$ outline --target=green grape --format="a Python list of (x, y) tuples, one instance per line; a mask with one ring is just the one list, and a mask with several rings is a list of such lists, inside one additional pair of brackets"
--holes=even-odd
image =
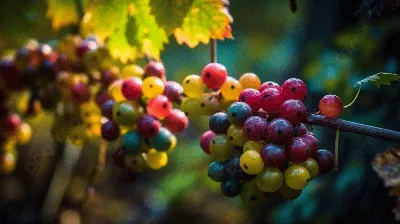
[(166, 151), (170, 149), (172, 145), (174, 140), (175, 140), (173, 136), (175, 136), (166, 128), (160, 128), (160, 129), (157, 134), (149, 139), (150, 146), (159, 151)]
[(262, 171), (264, 167), (264, 163), (260, 154), (260, 153), (254, 150), (250, 150), (243, 152), (243, 153), (240, 158), (240, 166), (245, 173), (252, 175), (256, 174)]
[(183, 80), (182, 85), (184, 92), (188, 97), (197, 99), (201, 97), (201, 95), (205, 92), (206, 88), (200, 76), (196, 75), (189, 75)]
[(263, 200), (264, 196), (263, 197), (264, 193), (258, 188), (256, 183), (256, 179), (254, 179), (250, 181), (244, 183), (241, 188), (240, 197), (245, 207), (254, 207), (258, 205)]
[(143, 113), (143, 108), (138, 105), (135, 105), (128, 102), (116, 102), (113, 108), (113, 117), (116, 122), (121, 125), (127, 125), (131, 126), (135, 124)]
[(310, 174), (308, 170), (303, 166), (299, 165), (291, 165), (285, 172), (285, 179), (286, 183), (290, 188), (298, 190), (302, 189), (307, 186), (310, 179)]
[(201, 106), (201, 102), (199, 99), (191, 98), (184, 98), (181, 104), (181, 108), (180, 108), (185, 114), (191, 118), (197, 118), (203, 115), (204, 114), (203, 110)]
[(250, 150), (254, 150), (258, 152), (260, 152), (264, 145), (262, 142), (256, 141), (248, 141), (244, 144), (243, 148), (243, 152)]
[(233, 145), (238, 146), (244, 146), (244, 145), (248, 140), (247, 136), (244, 133), (242, 127), (232, 125), (228, 128), (227, 135), (229, 140)]
[(210, 152), (214, 159), (222, 161), (225, 160), (229, 159), (232, 155), (233, 154), (233, 150), (232, 146), (229, 142), (226, 136), (227, 135), (216, 135), (212, 141), (210, 145)]
[(287, 186), (288, 185), (284, 182), (279, 190), (279, 192), (285, 199), (292, 200), (297, 198), (301, 195), (302, 191), (301, 189), (299, 190), (293, 189)]
[(152, 169), (157, 170), (165, 166), (168, 162), (168, 156), (166, 152), (158, 152), (158, 151), (154, 149), (150, 149), (147, 154), (147, 158), (146, 162), (148, 166)]
[(292, 164), (295, 165), (299, 165), (303, 166), (309, 171), (310, 175), (310, 179), (312, 179), (316, 177), (319, 173), (319, 168), (318, 164), (313, 158), (309, 157), (307, 160), (299, 164)]
[(140, 172), (146, 169), (147, 168), (147, 164), (143, 156), (143, 153), (136, 153), (138, 154), (129, 155), (129, 154), (124, 156), (124, 162), (125, 166), (135, 172)]
[(282, 173), (278, 168), (270, 167), (265, 167), (256, 177), (256, 181), (257, 185), (262, 191), (267, 192), (274, 192), (278, 190), (282, 185), (284, 178)]

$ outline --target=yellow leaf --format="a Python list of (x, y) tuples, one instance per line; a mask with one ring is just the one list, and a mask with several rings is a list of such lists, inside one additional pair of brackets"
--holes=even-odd
[(48, 4), (47, 15), (48, 18), (51, 19), (53, 29), (57, 30), (63, 27), (73, 24), (77, 24), (79, 20), (79, 17), (76, 4), (75, 5), (76, 0), (46, 0), (47, 4)]
[(178, 43), (181, 44), (185, 43), (192, 48), (196, 47), (200, 42), (204, 43), (208, 43), (210, 39), (223, 39), (226, 37), (231, 37), (232, 35), (230, 29), (227, 28), (233, 20), (227, 9), (225, 7), (223, 1), (219, 0), (195, 0), (192, 5), (186, 17), (184, 18), (182, 26), (174, 30), (174, 35)]

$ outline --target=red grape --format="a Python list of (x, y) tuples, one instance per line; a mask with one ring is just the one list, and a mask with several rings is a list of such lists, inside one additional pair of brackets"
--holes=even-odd
[(305, 84), (302, 80), (295, 78), (290, 78), (283, 83), (282, 88), (282, 95), (285, 100), (292, 99), (303, 101), (304, 101), (307, 95), (307, 88)]
[(247, 88), (240, 93), (239, 97), (239, 101), (247, 103), (251, 108), (253, 112), (258, 112), (261, 106), (260, 104), (261, 96), (261, 95), (259, 91), (251, 88)]
[(150, 61), (147, 65), (145, 71), (145, 75), (148, 76), (155, 76), (163, 80), (167, 79), (166, 78), (166, 73), (164, 65), (160, 62)]
[(181, 95), (183, 92), (183, 87), (178, 83), (174, 81), (168, 81), (165, 86), (164, 90), (163, 95), (167, 96), (168, 98), (171, 102), (180, 103), (181, 101)]
[(293, 127), (290, 122), (286, 120), (281, 118), (278, 118), (273, 120), (268, 124), (267, 131), (267, 139), (273, 143), (278, 144), (283, 144), (290, 140), (292, 136), (293, 128)]
[(204, 83), (208, 88), (213, 89), (219, 89), (225, 81), (228, 75), (226, 68), (222, 64), (216, 63), (209, 63), (209, 64), (205, 66), (201, 73), (202, 79)]
[(97, 49), (98, 45), (95, 41), (84, 41), (83, 43), (76, 48), (76, 55), (81, 58), (89, 51)]
[(264, 82), (260, 87), (258, 90), (261, 92), (268, 88), (271, 88), (276, 89), (280, 91), (281, 91), (281, 86), (280, 88), (279, 84), (276, 83), (271, 81), (267, 81), (269, 82)]
[(281, 106), (279, 112), (280, 117), (281, 117), (289, 121), (292, 125), (296, 125), (307, 120), (306, 108), (302, 102), (298, 100), (286, 100)]
[(253, 117), (248, 118), (244, 124), (243, 130), (248, 139), (252, 141), (261, 141), (266, 139), (267, 131), (267, 127), (268, 125), (266, 120), (260, 117), (256, 116), (251, 116)]
[(306, 126), (302, 123), (297, 124), (294, 128), (293, 133), (294, 138), (295, 137), (299, 137), (305, 134), (307, 134), (307, 130)]
[(122, 90), (121, 88), (122, 93), (126, 99), (131, 100), (135, 100), (139, 99), (142, 95), (142, 85), (143, 83), (141, 79), (136, 77), (130, 77), (132, 78), (125, 79), (122, 84)]
[(119, 79), (120, 71), (118, 67), (111, 67), (113, 68), (106, 69), (101, 73), (101, 77), (100, 78), (103, 85), (108, 86), (114, 82), (115, 81)]
[(77, 104), (81, 104), (90, 100), (90, 93), (88, 85), (82, 82), (80, 82), (75, 84), (71, 87), (71, 91), (72, 101)]
[(318, 141), (315, 137), (316, 136), (314, 136), (310, 134), (305, 134), (301, 136), (303, 138), (307, 140), (308, 142), (309, 140), (310, 148), (311, 152), (310, 152), (312, 157), (315, 156), (319, 146)]
[(166, 128), (175, 133), (178, 133), (183, 131), (188, 127), (189, 123), (189, 121), (187, 117), (184, 112), (178, 109), (173, 109), (171, 113), (167, 116), (165, 118), (165, 122), (164, 124)]
[(265, 165), (267, 166), (274, 167), (279, 167), (283, 165), (285, 163), (286, 159), (286, 155), (285, 151), (281, 146), (273, 144), (266, 144), (261, 150), (260, 152)]
[(152, 115), (161, 120), (163, 119), (171, 113), (172, 109), (172, 104), (165, 95), (160, 95), (155, 98), (150, 100), (147, 106), (147, 110), (148, 114)]
[(95, 99), (96, 104), (100, 107), (106, 102), (109, 100), (112, 100), (112, 98), (108, 93), (106, 89), (103, 89), (99, 91), (98, 92)]
[(200, 145), (204, 152), (210, 155), (211, 155), (210, 148), (210, 143), (216, 135), (213, 131), (210, 130), (206, 132), (201, 136), (200, 143)]
[(343, 105), (341, 100), (338, 96), (334, 95), (326, 95), (320, 100), (319, 104), (319, 108), (321, 115), (331, 118), (335, 118), (339, 116), (343, 111)]
[(268, 88), (261, 92), (260, 104), (262, 109), (268, 113), (277, 113), (282, 103), (282, 97), (280, 91), (276, 89), (272, 88)]
[(1, 118), (0, 129), (1, 129), (0, 132), (4, 131), (4, 132), (7, 136), (8, 134), (12, 135), (17, 134), (21, 124), (21, 119), (19, 115), (15, 114), (9, 114), (6, 116)]
[(295, 163), (301, 163), (305, 161), (309, 158), (311, 152), (309, 143), (304, 138), (298, 137), (294, 137), (286, 146), (285, 148), (288, 158), (289, 161)]

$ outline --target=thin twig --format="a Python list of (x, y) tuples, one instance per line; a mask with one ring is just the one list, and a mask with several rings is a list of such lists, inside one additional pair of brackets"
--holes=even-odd
[(352, 102), (345, 106), (344, 107), (344, 108), (348, 108), (349, 107), (355, 102), (358, 97), (362, 87), (362, 86), (361, 84), (358, 90), (356, 95), (352, 101)]
[(340, 129), (338, 129), (336, 130), (335, 145), (335, 157), (334, 172), (337, 173), (339, 172), (339, 143)]
[(213, 64), (214, 63), (217, 61), (217, 43), (216, 39), (211, 39), (210, 44), (211, 45), (210, 52), (210, 60)]

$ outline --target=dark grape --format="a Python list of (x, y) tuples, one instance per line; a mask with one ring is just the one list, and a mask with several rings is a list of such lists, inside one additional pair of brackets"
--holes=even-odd
[(227, 162), (224, 168), (224, 175), (225, 179), (229, 179), (242, 180), (248, 176), (242, 169), (240, 165), (240, 156), (232, 156)]
[(121, 176), (120, 178), (122, 182), (126, 184), (130, 184), (134, 182), (136, 180), (137, 174), (133, 171), (132, 170), (127, 168), (123, 168), (122, 171)]
[(293, 131), (293, 127), (290, 122), (282, 118), (278, 118), (273, 120), (268, 124), (267, 131), (267, 139), (273, 143), (279, 144), (283, 144), (290, 140), (292, 136)]
[(296, 125), (293, 130), (293, 136), (295, 137), (299, 137), (307, 133), (307, 129), (305, 125), (302, 123), (300, 123)]
[(113, 109), (115, 102), (114, 100), (108, 100), (108, 101), (104, 103), (101, 107), (101, 109), (102, 115), (110, 120), (114, 119), (113, 118)]
[(163, 80), (165, 80), (166, 76), (166, 73), (164, 65), (160, 62), (150, 61), (147, 65), (145, 71), (145, 75), (148, 76), (155, 76)]
[(283, 118), (287, 120), (294, 126), (307, 120), (307, 114), (306, 108), (302, 102), (298, 100), (287, 100), (282, 104), (280, 108), (279, 115)]
[(215, 161), (211, 163), (210, 162), (208, 169), (208, 177), (217, 182), (222, 182), (224, 179), (224, 175), (223, 171), (225, 166), (225, 162), (219, 161)]
[(180, 103), (181, 101), (181, 96), (183, 92), (183, 87), (178, 83), (174, 81), (168, 81), (165, 86), (164, 90), (163, 95), (167, 96), (170, 101), (176, 103)]
[(160, 122), (157, 118), (153, 116), (148, 114), (143, 114), (139, 119), (137, 125), (137, 129), (140, 134), (143, 138), (148, 138), (157, 135), (161, 127), (161, 123)]
[(311, 151), (309, 143), (304, 138), (298, 137), (294, 137), (286, 146), (285, 148), (287, 155), (289, 161), (295, 163), (301, 163), (307, 160), (311, 153)]
[(114, 81), (118, 80), (120, 75), (120, 71), (119, 68), (114, 66), (115, 67), (108, 68), (110, 69), (105, 69), (101, 74), (101, 81), (103, 84), (103, 85), (107, 86), (111, 85)]
[(90, 100), (90, 93), (88, 85), (82, 82), (81, 82), (74, 84), (71, 88), (71, 93), (72, 101), (77, 104), (81, 104)]
[(285, 100), (292, 99), (297, 100), (304, 101), (307, 95), (307, 88), (305, 84), (302, 80), (295, 78), (290, 78), (283, 83), (282, 88), (282, 95)]
[(226, 134), (228, 129), (229, 128), (231, 124), (226, 113), (220, 112), (219, 112), (212, 115), (209, 120), (209, 129), (213, 131), (216, 134)]
[(260, 152), (265, 165), (267, 166), (274, 167), (278, 167), (282, 166), (285, 162), (287, 158), (286, 157), (286, 153), (284, 149), (281, 146), (273, 144), (266, 144), (261, 150), (261, 152)]
[(98, 92), (96, 95), (95, 101), (98, 106), (100, 107), (106, 102), (113, 99), (112, 98), (108, 93), (107, 90), (103, 89), (99, 91)]
[(135, 154), (141, 152), (144, 148), (145, 146), (143, 138), (142, 138), (138, 132), (131, 130), (127, 132), (121, 137), (121, 147), (124, 148), (127, 154)]
[(172, 133), (166, 128), (160, 128), (159, 132), (153, 137), (150, 138), (149, 143), (150, 141), (150, 146), (154, 148), (158, 151), (165, 151), (169, 149), (173, 143), (173, 139), (174, 137)]
[(102, 123), (101, 132), (102, 138), (108, 141), (112, 141), (117, 140), (120, 134), (120, 130), (119, 126), (116, 122), (109, 120), (111, 121), (108, 121), (103, 124)]
[(333, 155), (330, 151), (323, 149), (319, 149), (321, 150), (318, 150), (314, 158), (318, 164), (320, 173), (322, 174), (327, 172), (334, 168), (334, 160), (335, 160)]
[(228, 197), (236, 197), (238, 194), (239, 196), (241, 186), (240, 183), (240, 181), (233, 179), (229, 180), (226, 180), (221, 183), (221, 190), (224, 195)]
[(256, 116), (251, 116), (253, 117), (248, 118), (244, 124), (243, 130), (248, 139), (252, 141), (258, 141), (265, 140), (267, 136), (267, 132), (268, 124), (266, 120), (260, 117)]
[(13, 89), (11, 90), (16, 90), (20, 89), (23, 85), (22, 75), (18, 72), (17, 67), (14, 62), (15, 61), (9, 60), (1, 60), (0, 63), (0, 80), (2, 80), (6, 88)]
[(235, 125), (242, 126), (248, 118), (252, 116), (252, 111), (251, 107), (247, 104), (243, 102), (236, 102), (229, 106), (229, 107), (227, 111), (228, 119), (230, 122), (230, 123)]
[(121, 168), (124, 168), (125, 166), (124, 162), (124, 158), (126, 154), (126, 152), (121, 148), (117, 148), (113, 153), (112, 155), (113, 161), (115, 165)]
[(301, 136), (303, 138), (307, 140), (308, 141), (309, 141), (310, 148), (311, 152), (310, 153), (313, 158), (315, 156), (317, 151), (318, 151), (319, 146), (318, 141), (312, 134), (305, 134)]

